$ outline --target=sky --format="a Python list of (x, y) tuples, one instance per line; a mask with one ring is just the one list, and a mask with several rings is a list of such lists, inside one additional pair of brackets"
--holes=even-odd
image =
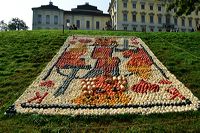
[[(50, 0), (0, 0), (0, 21), (3, 20), (4, 20), (4, 22), (8, 23), (12, 18), (17, 17), (25, 21), (26, 24), (28, 25), (29, 29), (32, 29), (32, 13), (33, 13), (31, 8), (35, 7), (39, 7), (42, 5), (48, 5)], [(90, 5), (92, 5), (96, 6), (105, 13), (107, 13), (108, 8), (110, 0), (51, 0), (56, 7), (57, 5), (60, 9), (67, 10), (71, 10), (71, 8), (76, 8), (78, 4), (79, 5), (86, 4), (84, 3), (89, 2)]]

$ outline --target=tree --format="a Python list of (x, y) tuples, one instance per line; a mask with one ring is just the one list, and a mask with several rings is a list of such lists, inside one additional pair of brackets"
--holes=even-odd
[(9, 30), (27, 30), (28, 28), (28, 27), (24, 21), (19, 19), (20, 18), (11, 18), (13, 19), (9, 22), (8, 26)]
[(1, 22), (0, 20), (0, 31), (7, 31), (8, 30), (8, 26), (4, 21), (3, 19)]
[(177, 9), (176, 15), (179, 16), (186, 15), (190, 15), (193, 11), (197, 12), (200, 11), (200, 0), (162, 0), (166, 3), (167, 1), (168, 5), (167, 10), (169, 11), (175, 8)]

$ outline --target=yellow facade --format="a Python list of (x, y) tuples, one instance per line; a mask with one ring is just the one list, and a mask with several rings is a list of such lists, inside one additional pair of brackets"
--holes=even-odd
[(111, 0), (111, 2), (108, 10), (111, 16), (112, 22), (112, 27), (117, 30), (125, 30), (146, 31), (189, 31), (196, 30), (200, 22), (200, 15), (199, 13), (197, 14), (193, 12), (192, 14), (188, 16), (176, 17), (175, 14), (174, 10), (169, 12), (165, 11), (167, 6), (160, 2), (159, 1), (155, 2), (155, 0)]

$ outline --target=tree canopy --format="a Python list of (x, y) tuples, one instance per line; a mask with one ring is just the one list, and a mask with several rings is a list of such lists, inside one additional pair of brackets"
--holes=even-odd
[(1, 20), (0, 23), (0, 31), (7, 31), (8, 29), (8, 25), (3, 21), (5, 20)]
[(11, 18), (13, 19), (9, 22), (8, 26), (9, 30), (27, 30), (28, 28), (28, 27), (24, 21), (19, 19), (20, 18)]
[(162, 1), (168, 2), (168, 6), (167, 10), (169, 11), (175, 8), (177, 9), (176, 14), (178, 16), (186, 15), (190, 15), (193, 11), (197, 12), (200, 11), (200, 0), (164, 0)]

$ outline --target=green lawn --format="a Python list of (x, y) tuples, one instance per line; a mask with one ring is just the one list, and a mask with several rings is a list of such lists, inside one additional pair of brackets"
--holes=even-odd
[(99, 116), (79, 116), (75, 117), (67, 116), (45, 116), (32, 114), (26, 115), (4, 116), (4, 113), (8, 107), (14, 103), (15, 101), (36, 78), (47, 64), (58, 51), (68, 36), (76, 34), (94, 35), (136, 36), (141, 38), (150, 48), (162, 63), (182, 82), (200, 99), (200, 33), (149, 33), (113, 31), (65, 31), (65, 34), (62, 34), (62, 31), (21, 31), (19, 32), (0, 32), (0, 132), (51, 132), (49, 131), (56, 132), (104, 132), (133, 132), (131, 131), (140, 132), (148, 131), (167, 132), (173, 132), (171, 131), (180, 132), (187, 131), (191, 132), (200, 130), (200, 111), (192, 112), (158, 114), (154, 114), (146, 116), (136, 115)]

